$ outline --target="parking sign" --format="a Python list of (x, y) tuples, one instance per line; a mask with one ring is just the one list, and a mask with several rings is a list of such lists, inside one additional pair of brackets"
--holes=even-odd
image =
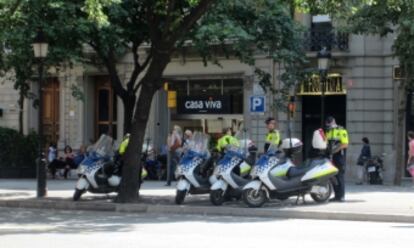
[(265, 96), (251, 96), (250, 99), (250, 111), (251, 113), (264, 114), (265, 110)]

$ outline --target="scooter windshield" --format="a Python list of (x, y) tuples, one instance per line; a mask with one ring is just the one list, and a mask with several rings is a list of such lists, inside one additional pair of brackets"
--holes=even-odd
[(209, 145), (209, 136), (200, 132), (195, 132), (190, 140), (188, 145), (188, 149), (194, 153), (200, 154), (204, 156), (209, 156), (208, 143)]
[(237, 142), (233, 142), (233, 143), (228, 145), (227, 148), (228, 151), (231, 151), (238, 154), (243, 157), (244, 157), (248, 156), (250, 149), (255, 148), (255, 144), (254, 143), (250, 138), (248, 134), (244, 131), (243, 132), (239, 131), (234, 136), (235, 140), (237, 140)]
[(278, 153), (279, 152), (279, 148), (278, 145), (277, 145), (273, 143), (271, 143), (268, 148), (266, 152), (265, 150), (266, 154), (270, 155), (274, 155)]
[(113, 144), (113, 140), (111, 137), (104, 134), (102, 134), (98, 140), (93, 146), (91, 152), (97, 156), (100, 157), (111, 157), (114, 155)]

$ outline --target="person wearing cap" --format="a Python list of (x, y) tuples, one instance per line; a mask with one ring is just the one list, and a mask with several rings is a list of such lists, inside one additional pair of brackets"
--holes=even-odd
[(344, 202), (345, 200), (345, 178), (346, 156), (346, 150), (348, 147), (349, 142), (348, 133), (344, 127), (337, 125), (334, 117), (331, 116), (327, 118), (325, 123), (327, 128), (326, 135), (332, 156), (332, 160), (334, 164), (339, 170), (338, 174), (336, 175), (337, 183), (334, 187), (335, 196), (331, 201)]
[(230, 128), (224, 128), (222, 133), (223, 135), (218, 141), (216, 147), (217, 151), (220, 152), (224, 152), (224, 151), (228, 145), (236, 145), (238, 144), (238, 140), (234, 137), (232, 135), (232, 129)]
[(268, 152), (267, 151), (272, 143), (273, 144), (277, 146), (279, 146), (281, 139), (279, 130), (276, 129), (276, 120), (272, 117), (270, 117), (265, 120), (266, 127), (268, 130), (268, 132), (265, 139), (264, 152)]

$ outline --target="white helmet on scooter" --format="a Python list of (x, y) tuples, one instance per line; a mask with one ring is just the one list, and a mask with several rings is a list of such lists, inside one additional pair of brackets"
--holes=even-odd
[(108, 184), (113, 187), (117, 187), (120, 183), (121, 182), (121, 178), (118, 176), (112, 175), (114, 176), (109, 177), (108, 180)]
[(301, 151), (302, 149), (303, 144), (299, 139), (295, 138), (285, 138), (287, 139), (283, 139), (281, 146), (281, 147), (284, 151), (285, 152), (293, 153), (297, 153)]

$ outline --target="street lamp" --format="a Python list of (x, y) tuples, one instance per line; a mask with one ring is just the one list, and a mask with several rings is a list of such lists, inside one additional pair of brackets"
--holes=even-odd
[(37, 165), (37, 197), (42, 197), (46, 196), (46, 159), (42, 151), (43, 149), (42, 138), (43, 140), (43, 106), (42, 97), (43, 63), (47, 55), (48, 51), (48, 44), (45, 38), (43, 31), (39, 30), (32, 44), (34, 52), (34, 56), (38, 61), (38, 78), (39, 82), (38, 97), (39, 102), (38, 107), (38, 126), (39, 142), (38, 140), (39, 157)]
[(321, 125), (322, 129), (324, 127), (325, 109), (325, 94), (326, 88), (327, 74), (329, 67), (329, 62), (331, 57), (331, 53), (325, 48), (327, 47), (323, 47), (318, 53), (317, 55), (318, 61), (318, 66), (320, 78), (321, 92)]

